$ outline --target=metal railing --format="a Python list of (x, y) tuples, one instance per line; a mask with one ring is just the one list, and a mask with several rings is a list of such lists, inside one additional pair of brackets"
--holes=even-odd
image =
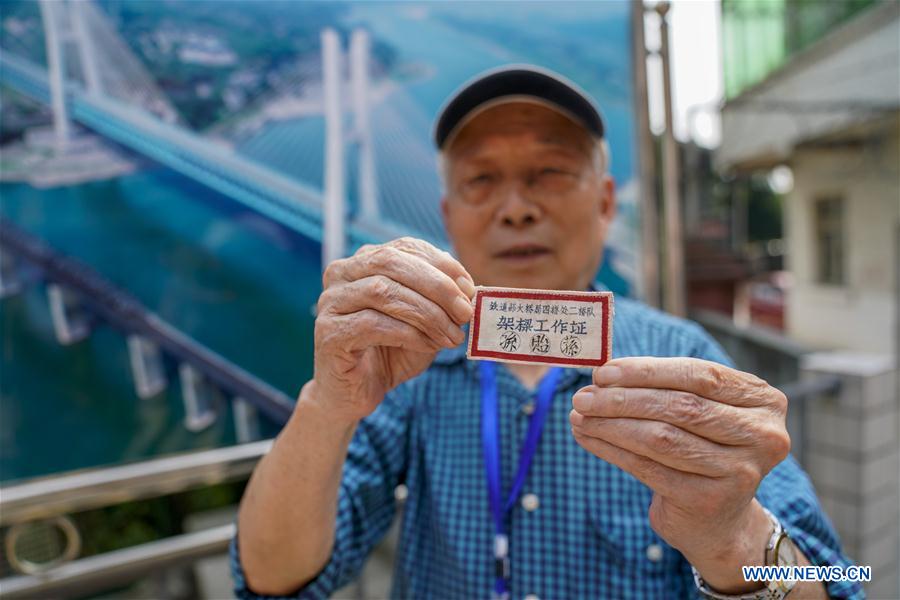
[(691, 312), (690, 317), (704, 327), (719, 343), (740, 368), (761, 377), (777, 387), (799, 380), (800, 360), (810, 350), (774, 330), (759, 326), (739, 327), (729, 316), (706, 310), (696, 310)]
[(248, 477), (258, 461), (271, 448), (271, 439), (211, 450), (186, 453), (117, 466), (93, 469), (33, 480), (3, 488), (0, 497), (0, 527), (63, 514), (72, 513), (137, 500), (171, 494)]
[(123, 585), (166, 567), (192, 563), (202, 558), (225, 553), (235, 530), (234, 525), (225, 525), (203, 531), (180, 535), (66, 563), (45, 573), (13, 576), (0, 580), (0, 593), (5, 600), (81, 596), (104, 591), (118, 585)]
[[(72, 513), (109, 506), (129, 501), (151, 498), (248, 478), (259, 459), (271, 448), (271, 439), (252, 443), (205, 451), (186, 453), (119, 466), (93, 469), (29, 481), (3, 488), (0, 494), (0, 525), (10, 526), (6, 536), (13, 535), (17, 526), (43, 519), (51, 519)], [(85, 595), (133, 581), (143, 576), (169, 566), (189, 564), (203, 557), (225, 553), (235, 527), (230, 524), (201, 531), (179, 535), (118, 550), (54, 565), (45, 571), (11, 576), (0, 580), (0, 590), (4, 599)]]
[(800, 367), (803, 356), (809, 353), (808, 349), (776, 331), (755, 325), (750, 327), (738, 327), (729, 317), (714, 312), (698, 310), (691, 313), (691, 317), (703, 326), (723, 347), (741, 369), (761, 377), (782, 391), (788, 399), (787, 429), (792, 439), (792, 453), (801, 465), (805, 465), (808, 434), (807, 418), (813, 402), (821, 398), (836, 394), (840, 391), (841, 379), (835, 375), (823, 375), (801, 380)]

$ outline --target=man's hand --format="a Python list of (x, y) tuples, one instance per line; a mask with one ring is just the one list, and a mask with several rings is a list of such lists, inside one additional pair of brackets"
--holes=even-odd
[(372, 412), (388, 391), (425, 370), (440, 349), (459, 345), (465, 337), (460, 326), (472, 317), (470, 299), (475, 292), (473, 280), (461, 264), (450, 255), (421, 240), (410, 238), (402, 238), (385, 244), (364, 246), (350, 258), (333, 261), (323, 275), (323, 291), (318, 302), (315, 337), (314, 399), (327, 404), (327, 411), (337, 420), (353, 424)]
[(420, 240), (404, 238), (382, 245), (362, 247), (353, 257), (332, 262), (325, 271), (315, 327), (315, 377), (303, 387), (291, 418), (278, 436), (272, 448), (256, 468), (242, 499), (238, 522), (241, 558), (248, 586), (260, 595), (288, 596), (315, 577), (327, 563), (333, 549), (340, 482), (347, 451), (358, 421), (371, 413), (391, 389), (426, 369), (441, 348), (456, 346), (465, 338), (460, 325), (469, 320), (473, 312), (469, 299), (474, 293), (474, 283), (463, 267), (449, 255)]
[(790, 452), (790, 440), (785, 425), (787, 402), (785, 395), (757, 377), (707, 361), (689, 358), (617, 358), (593, 371), (593, 384), (575, 394), (570, 419), (575, 440), (586, 450), (632, 474), (655, 492), (649, 511), (650, 526), (671, 545), (681, 551), (713, 588), (732, 593), (751, 590), (760, 584), (746, 583), (741, 579), (740, 565), (761, 565), (771, 526), (754, 496), (763, 477)]

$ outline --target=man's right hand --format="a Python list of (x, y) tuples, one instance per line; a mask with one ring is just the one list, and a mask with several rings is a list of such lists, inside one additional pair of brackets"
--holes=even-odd
[(270, 452), (260, 461), (245, 491), (239, 514), (241, 560), (248, 587), (263, 595), (289, 595), (313, 579), (329, 560), (335, 539), (336, 510), (343, 463), (357, 422), (372, 413), (389, 390), (427, 369), (439, 349), (458, 346), (465, 338), (460, 325), (470, 320), (473, 311), (470, 300), (475, 290), (471, 275), (450, 255), (421, 240), (404, 238), (382, 245), (362, 247), (354, 256), (332, 262), (323, 274), (323, 291), (318, 303), (315, 336), (314, 378), (303, 387), (294, 413), (277, 438)]
[(315, 337), (314, 401), (324, 406), (338, 420), (352, 424), (372, 413), (388, 391), (425, 370), (440, 349), (458, 346), (466, 338), (460, 326), (471, 318), (473, 310), (470, 301), (475, 291), (473, 280), (461, 264), (450, 255), (421, 240), (406, 237), (380, 245), (364, 245), (350, 258), (335, 260), (326, 269), (323, 278), (323, 292), (318, 301)]

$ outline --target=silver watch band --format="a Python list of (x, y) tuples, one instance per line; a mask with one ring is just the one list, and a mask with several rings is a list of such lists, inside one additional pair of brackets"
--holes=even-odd
[[(787, 596), (793, 587), (793, 581), (790, 586), (780, 585), (775, 585), (771, 582), (765, 587), (759, 590), (737, 595), (728, 595), (712, 590), (693, 566), (691, 568), (696, 586), (702, 597), (715, 600), (781, 600)], [(773, 530), (766, 548), (766, 555), (776, 547), (777, 543), (782, 536), (786, 536), (784, 529), (777, 517), (766, 508), (762, 507), (773, 524)]]
[(777, 589), (770, 589), (768, 586), (756, 591), (737, 595), (728, 595), (717, 592), (711, 589), (702, 578), (697, 570), (692, 567), (695, 584), (702, 598), (717, 600), (781, 600), (790, 592)]

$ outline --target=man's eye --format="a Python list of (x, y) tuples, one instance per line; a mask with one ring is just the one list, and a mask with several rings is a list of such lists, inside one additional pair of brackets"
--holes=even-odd
[(545, 167), (540, 170), (540, 175), (569, 175), (569, 173), (565, 170), (553, 167)]
[(482, 173), (474, 176), (468, 179), (467, 184), (472, 185), (480, 185), (489, 183), (492, 181), (492, 177), (490, 174)]

